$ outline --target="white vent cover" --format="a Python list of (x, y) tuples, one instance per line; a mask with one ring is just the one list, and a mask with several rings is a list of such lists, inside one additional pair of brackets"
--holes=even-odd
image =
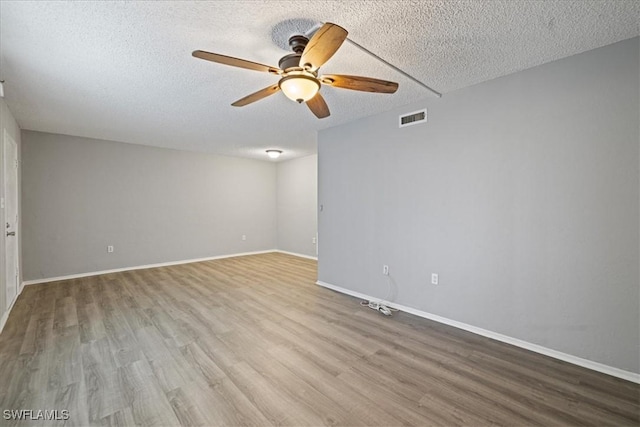
[(399, 126), (400, 128), (417, 124), (426, 123), (427, 121), (427, 112), (426, 108), (421, 110), (402, 115), (399, 116)]

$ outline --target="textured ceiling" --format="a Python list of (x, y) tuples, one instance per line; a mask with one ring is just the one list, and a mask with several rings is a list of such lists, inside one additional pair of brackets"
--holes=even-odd
[(638, 35), (639, 1), (517, 1), (388, 1), (289, 1), (127, 2), (91, 1), (85, 2), (0, 1), (0, 80), (5, 80), (5, 98), (21, 128), (142, 144), (264, 159), (265, 148), (285, 149), (284, 160), (316, 152), (316, 131), (423, 99), (438, 102), (430, 92), (347, 42), (322, 69), (321, 73), (357, 74), (395, 81), (401, 86), (395, 95), (370, 94), (328, 87), (321, 90), (331, 110), (331, 117), (319, 121), (304, 105), (299, 105), (278, 94), (240, 109), (229, 106), (233, 101), (278, 81), (273, 75), (219, 65), (191, 57), (192, 50), (201, 49), (276, 66), (290, 34), (309, 30), (320, 22), (334, 22), (349, 30), (349, 38), (447, 96), (448, 92)]

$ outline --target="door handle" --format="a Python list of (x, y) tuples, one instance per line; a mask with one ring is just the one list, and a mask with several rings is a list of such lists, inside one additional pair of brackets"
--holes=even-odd
[(10, 231), (12, 232), (6, 232), (6, 236), (15, 236), (15, 231)]

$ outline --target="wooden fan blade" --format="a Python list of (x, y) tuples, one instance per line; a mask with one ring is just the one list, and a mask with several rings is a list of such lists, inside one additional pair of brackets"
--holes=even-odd
[(330, 116), (330, 112), (328, 107), (324, 99), (319, 92), (313, 97), (313, 98), (306, 102), (307, 105), (314, 115), (320, 119)]
[(262, 89), (243, 98), (236, 101), (230, 105), (237, 107), (245, 106), (269, 96), (279, 91), (280, 89), (277, 83), (276, 84), (263, 89)]
[(303, 52), (299, 63), (301, 67), (309, 66), (311, 71), (315, 71), (330, 59), (342, 44), (347, 37), (348, 33), (345, 29), (335, 24), (329, 23), (325, 23), (313, 36), (307, 44)]
[(195, 50), (192, 54), (194, 57), (226, 65), (258, 71), (267, 72), (274, 74), (280, 74), (281, 70), (278, 68), (237, 58), (199, 50)]
[(398, 88), (398, 83), (368, 77), (345, 75), (323, 75), (319, 80), (323, 83), (331, 86), (353, 90), (380, 93), (395, 93)]

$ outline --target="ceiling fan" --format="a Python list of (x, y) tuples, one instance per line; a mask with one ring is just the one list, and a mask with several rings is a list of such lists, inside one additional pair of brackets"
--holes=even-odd
[(367, 77), (335, 74), (318, 76), (319, 68), (331, 58), (347, 37), (348, 32), (343, 28), (333, 23), (326, 23), (309, 39), (302, 35), (295, 35), (289, 38), (289, 45), (294, 53), (286, 55), (280, 59), (278, 68), (224, 55), (197, 50), (192, 53), (194, 57), (226, 65), (258, 71), (267, 72), (281, 77), (278, 83), (267, 87), (238, 100), (230, 105), (238, 107), (247, 105), (271, 95), (281, 90), (290, 99), (299, 103), (305, 102), (314, 115), (321, 119), (330, 116), (329, 109), (324, 99), (319, 92), (321, 84), (346, 89), (369, 92), (382, 93), (394, 93), (398, 88), (398, 83)]

